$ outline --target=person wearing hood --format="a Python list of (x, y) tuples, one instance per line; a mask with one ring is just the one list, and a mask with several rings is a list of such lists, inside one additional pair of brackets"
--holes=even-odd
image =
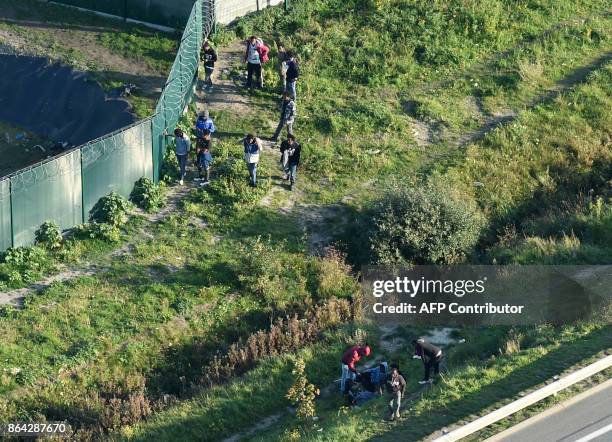
[(356, 345), (346, 350), (341, 359), (341, 376), (340, 391), (342, 395), (347, 394), (351, 384), (357, 378), (357, 370), (355, 364), (363, 358), (368, 357), (371, 353), (371, 348), (367, 345)]

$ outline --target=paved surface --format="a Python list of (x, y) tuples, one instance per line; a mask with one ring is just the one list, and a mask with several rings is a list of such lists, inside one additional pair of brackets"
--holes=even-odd
[(612, 442), (612, 379), (611, 379), (573, 398), (523, 422), (487, 440), (486, 442), (585, 442), (591, 441), (596, 442)]

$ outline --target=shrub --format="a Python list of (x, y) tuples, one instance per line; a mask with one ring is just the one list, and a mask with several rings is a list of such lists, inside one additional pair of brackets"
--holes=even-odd
[(165, 193), (165, 185), (162, 181), (157, 185), (153, 183), (148, 177), (141, 177), (135, 184), (135, 186), (130, 196), (130, 200), (140, 208), (148, 212), (155, 212), (164, 206), (166, 202)]
[(43, 249), (36, 247), (18, 247), (14, 248), (9, 248), (4, 254), (3, 260), (5, 263), (20, 266), (30, 265), (40, 260), (45, 257), (45, 253)]
[(101, 198), (94, 206), (90, 213), (90, 221), (96, 223), (103, 223), (108, 224), (116, 228), (123, 226), (128, 221), (131, 204), (123, 197), (115, 192), (111, 192), (110, 194)]
[(35, 233), (35, 238), (36, 244), (40, 244), (48, 249), (55, 250), (61, 248), (63, 238), (58, 224), (54, 222), (50, 221), (45, 221)]
[(286, 319), (278, 318), (268, 331), (261, 330), (251, 335), (246, 340), (241, 340), (231, 345), (227, 353), (216, 355), (210, 363), (204, 366), (201, 381), (208, 387), (226, 382), (236, 376), (243, 374), (263, 358), (271, 357), (293, 351), (318, 340), (323, 332), (350, 321), (361, 319), (360, 304), (350, 302), (344, 299), (329, 299), (327, 303), (307, 310), (302, 319), (295, 315)]
[(344, 254), (333, 247), (329, 247), (324, 258), (315, 258), (312, 262), (313, 276), (312, 274), (313, 291), (319, 300), (332, 298), (333, 297), (339, 298), (352, 297), (358, 290), (358, 285), (356, 280), (351, 274), (351, 267), (346, 263)]
[(241, 264), (240, 273), (238, 278), (244, 288), (257, 297), (270, 311), (285, 310), (294, 302), (303, 302), (309, 298), (306, 289), (306, 280), (301, 267), (301, 261), (296, 261), (292, 255), (287, 255), (280, 246), (272, 244), (269, 239), (258, 238), (254, 240), (247, 240), (241, 248)]
[(300, 358), (296, 358), (292, 372), (294, 379), (294, 383), (290, 388), (286, 396), (294, 406), (297, 406), (296, 414), (298, 418), (303, 420), (305, 419), (314, 417), (316, 412), (315, 405), (315, 399), (320, 393), (319, 389), (308, 381), (305, 372), (305, 364), (304, 360)]
[(74, 237), (78, 239), (98, 239), (109, 242), (116, 242), (120, 240), (120, 233), (119, 229), (109, 224), (86, 223), (76, 226), (73, 230)]
[(477, 209), (452, 196), (447, 189), (430, 185), (416, 186), (394, 185), (371, 209), (370, 249), (374, 263), (387, 264), (444, 264), (457, 262), (474, 247), (484, 226), (483, 220)]

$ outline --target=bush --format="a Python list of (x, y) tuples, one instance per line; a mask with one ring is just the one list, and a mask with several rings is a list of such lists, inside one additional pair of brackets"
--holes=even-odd
[(109, 242), (118, 242), (120, 239), (120, 233), (119, 229), (109, 224), (86, 223), (76, 226), (73, 230), (74, 237), (78, 239), (98, 239)]
[(301, 358), (296, 358), (292, 372), (294, 379), (294, 383), (290, 388), (286, 396), (294, 406), (297, 406), (296, 414), (299, 419), (303, 420), (314, 417), (316, 413), (315, 404), (315, 399), (320, 393), (319, 389), (308, 380), (305, 373), (305, 361)]
[(373, 262), (381, 264), (446, 264), (458, 262), (474, 247), (478, 240), (484, 225), (483, 219), (475, 207), (467, 204), (452, 195), (447, 189), (430, 185), (420, 186), (394, 185), (373, 207), (370, 214), (371, 224), (369, 239)]
[(323, 258), (315, 258), (312, 262), (312, 274), (313, 291), (316, 295), (318, 300), (322, 300), (332, 298), (342, 298), (351, 297), (358, 292), (359, 288), (357, 281), (351, 274), (351, 268), (345, 261), (345, 255), (334, 248), (330, 247)]
[(17, 266), (22, 266), (31, 265), (45, 258), (45, 253), (43, 249), (36, 247), (18, 247), (16, 248), (9, 248), (4, 254), (3, 261), (8, 264), (11, 264)]
[(44, 247), (51, 250), (56, 250), (61, 248), (63, 238), (58, 224), (54, 222), (50, 221), (45, 221), (35, 233), (35, 238), (36, 244), (42, 245)]
[(165, 191), (165, 185), (162, 181), (157, 185), (152, 182), (149, 178), (141, 177), (135, 184), (135, 186), (130, 196), (130, 200), (139, 207), (148, 212), (154, 212), (159, 210), (166, 204)]
[(132, 206), (125, 198), (115, 192), (111, 192), (110, 194), (101, 198), (92, 209), (90, 213), (90, 221), (96, 223), (103, 223), (108, 224), (116, 228), (120, 227), (127, 223), (129, 216), (128, 216)]

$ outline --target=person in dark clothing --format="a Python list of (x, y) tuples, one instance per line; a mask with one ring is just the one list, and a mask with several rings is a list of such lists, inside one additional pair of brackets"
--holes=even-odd
[(400, 409), (402, 397), (405, 389), (406, 383), (404, 378), (401, 374), (397, 365), (391, 365), (391, 373), (387, 382), (388, 390), (391, 395), (389, 403), (390, 421), (400, 417)]
[(203, 46), (200, 57), (204, 63), (205, 73), (205, 77), (204, 84), (209, 88), (213, 86), (212, 79), (212, 75), (214, 71), (215, 62), (217, 61), (217, 54), (215, 50), (211, 47), (208, 41), (206, 41)]
[(204, 186), (210, 184), (210, 170), (213, 160), (212, 156), (210, 152), (212, 148), (212, 140), (210, 131), (204, 129), (202, 138), (198, 140), (196, 149), (197, 155), (197, 166), (199, 174), (199, 178), (196, 180), (200, 181), (200, 186)]
[(442, 357), (442, 350), (438, 347), (432, 344), (423, 338), (421, 338), (412, 341), (415, 349), (414, 354), (414, 358), (419, 358), (423, 361), (424, 367), (424, 378), (418, 383), (423, 384), (431, 383), (434, 381), (430, 378), (430, 374), (432, 367), (434, 370), (434, 374), (439, 374), (439, 368)]
[(290, 93), (284, 92), (282, 96), (281, 109), (281, 113), (279, 123), (275, 132), (271, 139), (272, 141), (276, 142), (281, 133), (284, 126), (286, 126), (288, 135), (293, 135), (293, 126), (297, 112), (296, 105), (289, 94)]
[(280, 151), (281, 153), (281, 161), (285, 174), (285, 179), (290, 180), (290, 190), (293, 190), (297, 176), (297, 168), (300, 162), (301, 150), (301, 146), (295, 139), (295, 135), (288, 135), (287, 139), (281, 143)]
[(360, 346), (362, 345), (357, 345), (346, 350), (341, 359), (341, 375), (340, 390), (341, 394), (347, 394), (350, 388), (351, 382), (355, 380), (358, 374), (355, 365), (362, 357), (366, 357), (370, 355), (371, 351), (370, 347), (368, 345)]
[(296, 85), (299, 77), (299, 67), (297, 61), (293, 52), (289, 52), (287, 55), (288, 61), (287, 60), (286, 83), (286, 90), (290, 95), (295, 102), (297, 99)]

